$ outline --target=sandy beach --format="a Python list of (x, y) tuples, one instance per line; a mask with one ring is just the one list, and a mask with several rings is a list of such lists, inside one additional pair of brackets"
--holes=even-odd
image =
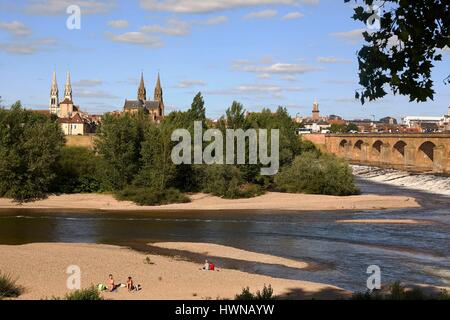
[(268, 212), (272, 211), (296, 211), (305, 210), (309, 211), (320, 210), (367, 210), (409, 208), (421, 207), (414, 198), (403, 196), (362, 195), (341, 197), (321, 195), (295, 194), (269, 192), (261, 196), (253, 198), (229, 200), (202, 193), (190, 195), (192, 202), (181, 204), (174, 204), (162, 206), (139, 206), (129, 201), (118, 201), (110, 194), (78, 194), (51, 196), (43, 200), (20, 204), (4, 198), (0, 198), (0, 209), (16, 208), (35, 209), (75, 209), (98, 210), (137, 211), (187, 210), (259, 210)]
[(308, 263), (284, 258), (270, 255), (257, 253), (222, 245), (207, 243), (177, 242), (162, 242), (160, 243), (151, 243), (152, 246), (161, 248), (172, 249), (202, 254), (207, 257), (210, 256), (234, 259), (244, 259), (247, 261), (270, 264), (275, 264), (293, 268), (303, 269), (308, 267)]
[[(61, 297), (68, 292), (66, 285), (68, 275), (66, 271), (69, 266), (76, 265), (81, 268), (81, 287), (87, 287), (92, 284), (105, 283), (108, 275), (112, 272), (117, 282), (125, 282), (127, 276), (131, 276), (144, 288), (136, 293), (128, 293), (126, 289), (121, 289), (113, 293), (104, 293), (104, 299), (214, 299), (233, 298), (235, 294), (240, 293), (243, 287), (249, 286), (252, 291), (260, 290), (264, 285), (271, 284), (276, 295), (280, 295), (285, 298), (327, 298), (348, 297), (349, 293), (331, 285), (303, 281), (280, 279), (247, 273), (236, 270), (222, 269), (218, 271), (200, 271), (201, 266), (195, 263), (179, 260), (169, 257), (154, 255), (148, 255), (126, 248), (115, 246), (91, 244), (70, 244), (45, 243), (14, 246), (0, 245), (0, 270), (19, 278), (17, 283), (25, 287), (25, 293), (18, 299), (43, 299), (55, 297)], [(274, 257), (257, 254), (244, 251), (238, 252), (233, 248), (221, 247), (222, 254), (234, 256), (237, 252), (240, 259), (254, 260), (255, 255), (265, 261), (273, 261)], [(150, 258), (152, 264), (145, 263), (146, 257)], [(210, 246), (209, 250), (218, 249)], [(304, 265), (300, 262), (299, 266)]]
[(353, 220), (339, 220), (335, 221), (338, 223), (353, 224), (399, 224), (412, 225), (423, 224), (427, 224), (432, 223), (429, 221), (409, 219), (355, 219)]

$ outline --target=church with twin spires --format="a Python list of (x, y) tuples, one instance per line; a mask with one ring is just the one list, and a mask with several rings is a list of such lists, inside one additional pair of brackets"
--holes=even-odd
[(137, 94), (137, 100), (125, 100), (123, 111), (126, 113), (136, 113), (141, 111), (147, 113), (151, 117), (153, 121), (158, 122), (162, 120), (164, 116), (164, 107), (163, 94), (159, 72), (158, 74), (156, 84), (154, 91), (154, 100), (147, 100), (147, 93), (144, 81), (143, 73), (142, 72)]
[(65, 135), (83, 135), (91, 133), (94, 133), (98, 124), (89, 114), (81, 111), (79, 106), (74, 105), (72, 94), (72, 90), (70, 72), (67, 72), (64, 90), (64, 97), (63, 101), (59, 102), (59, 91), (56, 76), (56, 72), (53, 73), (51, 88), (49, 108), (50, 114), (56, 115), (58, 117), (58, 121)]

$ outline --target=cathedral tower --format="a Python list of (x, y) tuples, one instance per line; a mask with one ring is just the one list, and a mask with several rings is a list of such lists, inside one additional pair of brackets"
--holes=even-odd
[(163, 93), (161, 85), (160, 76), (159, 71), (158, 74), (155, 90), (154, 93), (154, 100), (162, 103), (163, 101)]
[(56, 114), (56, 116), (59, 112), (59, 92), (56, 77), (56, 73), (54, 70), (53, 74), (51, 87), (50, 96), (50, 102), (49, 107), (51, 115), (52, 114)]
[(146, 101), (146, 90), (143, 75), (143, 73), (141, 73), (141, 76), (140, 85), (138, 89), (138, 101)]
[(68, 71), (67, 73), (66, 80), (64, 96), (64, 99), (68, 99), (68, 100), (72, 101), (72, 89), (71, 85), (70, 72)]

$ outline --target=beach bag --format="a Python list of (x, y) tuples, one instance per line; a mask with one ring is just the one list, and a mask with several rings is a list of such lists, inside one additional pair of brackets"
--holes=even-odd
[(215, 265), (212, 263), (210, 263), (209, 266), (209, 270), (214, 271), (215, 269)]
[(102, 284), (98, 284), (98, 289), (99, 291), (103, 291), (107, 290), (107, 289), (106, 285)]

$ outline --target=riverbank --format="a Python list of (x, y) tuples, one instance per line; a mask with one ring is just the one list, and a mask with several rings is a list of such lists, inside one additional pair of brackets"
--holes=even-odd
[(303, 210), (307, 211), (344, 210), (372, 210), (406, 208), (416, 208), (420, 206), (414, 198), (405, 196), (375, 195), (370, 194), (342, 197), (322, 195), (296, 194), (269, 192), (264, 195), (248, 199), (236, 199), (230, 200), (200, 193), (190, 195), (191, 203), (174, 204), (159, 206), (139, 206), (129, 201), (119, 201), (109, 194), (74, 194), (54, 195), (42, 200), (20, 204), (14, 202), (10, 199), (0, 198), (0, 209), (72, 209), (95, 210), (128, 211), (152, 211), (175, 210), (260, 210), (268, 212), (273, 210), (282, 211), (298, 211)]
[[(349, 297), (350, 293), (332, 285), (304, 281), (281, 279), (242, 272), (237, 270), (223, 269), (218, 266), (220, 271), (202, 271), (199, 264), (164, 256), (144, 254), (127, 248), (107, 245), (85, 244), (39, 243), (15, 246), (0, 245), (0, 270), (19, 278), (17, 283), (25, 288), (25, 293), (18, 299), (43, 299), (64, 296), (68, 291), (66, 286), (68, 275), (66, 271), (69, 266), (75, 265), (81, 268), (81, 287), (87, 287), (92, 284), (105, 283), (109, 273), (113, 274), (117, 283), (124, 283), (129, 275), (144, 289), (135, 293), (128, 293), (126, 289), (120, 288), (116, 293), (104, 293), (104, 299), (124, 300), (129, 299), (137, 300), (170, 299), (231, 299), (245, 287), (249, 286), (252, 291), (260, 290), (264, 285), (272, 285), (274, 294), (289, 299), (300, 298), (309, 299), (313, 298), (324, 299)], [(262, 254), (243, 251), (239, 253), (239, 259), (244, 261), (264, 258)], [(224, 254), (236, 253), (236, 249), (224, 247)], [(267, 256), (265, 262), (273, 262), (274, 256)]]

